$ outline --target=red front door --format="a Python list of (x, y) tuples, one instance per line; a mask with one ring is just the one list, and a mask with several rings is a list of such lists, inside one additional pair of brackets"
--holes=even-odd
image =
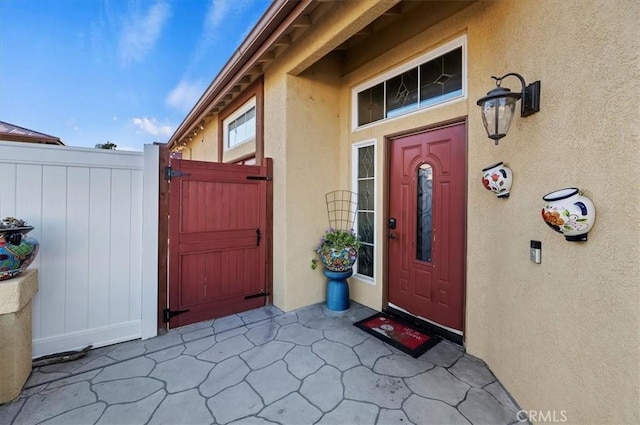
[(391, 140), (389, 191), (390, 195), (389, 216), (389, 257), (388, 302), (415, 315), (456, 330), (463, 330), (464, 258), (466, 203), (465, 181), (466, 153), (466, 124), (455, 125)]
[(171, 178), (170, 186), (169, 251), (169, 311), (186, 311), (170, 319), (171, 328), (236, 313), (265, 305), (266, 295), (266, 249), (267, 243), (266, 198), (267, 194), (266, 167), (181, 160), (172, 159), (171, 166), (174, 171), (184, 175)]

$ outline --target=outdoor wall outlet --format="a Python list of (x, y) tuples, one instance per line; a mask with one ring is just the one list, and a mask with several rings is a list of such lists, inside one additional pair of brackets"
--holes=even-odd
[(534, 263), (539, 264), (541, 263), (541, 241), (537, 241), (531, 240), (530, 243), (530, 261)]

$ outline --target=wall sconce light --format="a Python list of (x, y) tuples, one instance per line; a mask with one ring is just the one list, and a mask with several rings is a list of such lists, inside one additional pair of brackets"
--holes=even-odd
[[(527, 86), (524, 79), (519, 73), (509, 73), (501, 77), (492, 76), (496, 81), (496, 88), (488, 92), (487, 95), (478, 100), (477, 103), (482, 109), (482, 115), (483, 123), (489, 137), (498, 145), (499, 140), (507, 134), (514, 114), (516, 102), (521, 99), (521, 117), (525, 117), (533, 114), (540, 110), (540, 81), (536, 81)], [(512, 92), (507, 88), (502, 88), (501, 85), (503, 79), (510, 76), (514, 76), (518, 78), (522, 85), (522, 89), (520, 93)]]

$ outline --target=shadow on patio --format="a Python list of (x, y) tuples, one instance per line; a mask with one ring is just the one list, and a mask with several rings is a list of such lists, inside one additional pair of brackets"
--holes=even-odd
[(508, 424), (517, 422), (517, 407), (484, 363), (466, 354), (456, 345), (443, 341), (416, 360), (351, 325), (373, 313), (369, 308), (353, 303), (347, 314), (335, 315), (319, 304), (285, 314), (272, 306), (176, 329), (162, 336), (143, 341), (138, 340), (93, 350), (81, 360), (40, 367), (32, 372), (20, 399), (0, 407), (1, 424), (274, 424)]

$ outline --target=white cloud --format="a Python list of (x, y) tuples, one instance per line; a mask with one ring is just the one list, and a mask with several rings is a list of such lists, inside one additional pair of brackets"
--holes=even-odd
[(137, 62), (143, 59), (146, 54), (152, 49), (159, 38), (163, 28), (170, 15), (170, 8), (167, 3), (160, 1), (152, 5), (146, 15), (133, 12), (125, 21), (120, 39), (120, 46), (119, 51), (122, 66), (126, 66), (133, 62)]
[(206, 17), (205, 24), (205, 29), (209, 31), (214, 31), (230, 13), (234, 10), (233, 6), (238, 6), (239, 4), (237, 0), (212, 0)]
[(163, 125), (159, 124), (155, 118), (150, 119), (145, 117), (141, 118), (136, 117), (132, 119), (133, 124), (137, 126), (142, 130), (146, 132), (155, 136), (170, 136), (173, 132), (169, 125)]
[(182, 79), (178, 84), (167, 96), (166, 100), (166, 104), (171, 107), (178, 109), (184, 112), (188, 112), (195, 104), (204, 91), (204, 84), (200, 81), (190, 82)]

